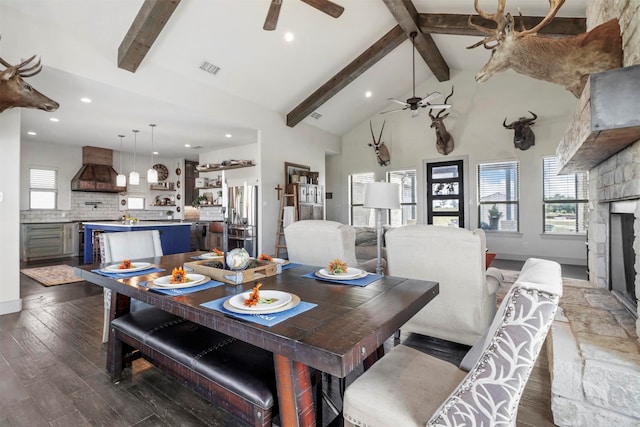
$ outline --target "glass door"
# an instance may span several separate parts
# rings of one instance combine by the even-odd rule
[[[463,160],[427,163],[426,178],[427,176],[427,223],[440,226],[447,226],[464,227],[465,221],[464,185]]]

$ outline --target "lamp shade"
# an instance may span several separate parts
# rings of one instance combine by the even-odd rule
[[[366,183],[363,208],[392,209],[400,209],[400,192],[399,185],[395,183],[379,182]]]
[[[156,170],[152,167],[147,172],[147,182],[151,184],[151,183],[155,184],[158,183],[158,174]]]
[[[140,179],[139,173],[132,171],[129,175],[129,181],[131,185],[139,185]]]
[[[117,175],[117,179],[116,184],[118,187],[122,187],[126,186],[126,175],[125,175],[121,173]]]

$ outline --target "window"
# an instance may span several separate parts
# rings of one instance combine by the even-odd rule
[[[397,210],[389,210],[389,224],[392,226],[398,226],[416,223],[417,211],[416,207],[417,201],[416,170],[403,170],[399,171],[387,172],[387,182],[396,183],[400,186],[401,197],[400,201],[401,209]]]
[[[372,172],[368,172],[366,173],[361,173],[351,174],[349,177],[349,192],[350,214],[350,224],[354,226],[366,226],[371,227],[375,226],[375,210],[363,208],[366,183],[375,182],[374,173]]]
[[[478,165],[478,186],[479,208],[479,227],[486,230],[505,231],[518,231],[519,227],[518,220],[519,194],[519,166],[517,161],[507,162],[485,163]]]
[[[544,233],[586,233],[586,227],[588,203],[588,177],[586,173],[579,173],[563,175],[558,175],[557,157],[545,157],[543,161],[543,181],[544,193],[543,197],[544,209]]]
[[[127,199],[127,209],[136,210],[140,210],[144,209],[144,197],[130,196]]]
[[[57,205],[57,170],[49,169],[44,169],[30,168],[30,188],[29,209],[56,209]]]
[[[463,160],[453,160],[455,161],[435,162],[426,163],[426,203],[427,223],[439,226],[464,227],[465,223],[464,166]]]

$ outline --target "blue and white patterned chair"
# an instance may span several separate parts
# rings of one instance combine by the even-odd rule
[[[388,426],[392,427],[429,426],[514,426],[520,398],[555,314],[562,291],[561,266],[553,261],[530,258],[523,267],[518,279],[507,293],[488,331],[469,352],[459,367],[403,345],[397,346],[346,388],[343,412],[346,426]]]

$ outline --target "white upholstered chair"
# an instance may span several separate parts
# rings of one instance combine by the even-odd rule
[[[324,267],[337,257],[349,266],[359,268],[374,273],[377,260],[373,259],[360,262],[356,259],[355,244],[355,230],[351,225],[325,220],[302,220],[291,223],[284,229],[288,258],[290,262]]]
[[[134,260],[138,259],[162,256],[163,254],[159,232],[158,230],[146,230],[140,231],[103,233],[99,236],[100,244],[100,250],[102,263],[116,263],[125,259]],[[111,299],[111,291],[104,287],[104,316],[103,333],[102,338],[104,343],[108,341],[109,323],[109,314]]]
[[[459,367],[404,345],[396,346],[350,385],[346,388],[343,411],[345,426],[391,427],[444,426],[515,426],[519,400],[554,317],[562,290],[562,283],[560,265],[552,261],[531,258],[526,262],[518,279],[507,293],[488,331],[467,354]]]
[[[402,331],[416,333],[472,346],[483,334],[493,318],[496,311],[496,292],[502,281],[502,274],[495,268],[486,269],[486,246],[484,232],[480,229],[473,231],[461,228],[419,224],[394,228],[385,233],[388,275],[410,278],[435,281],[439,282],[439,295],[402,327]]]

